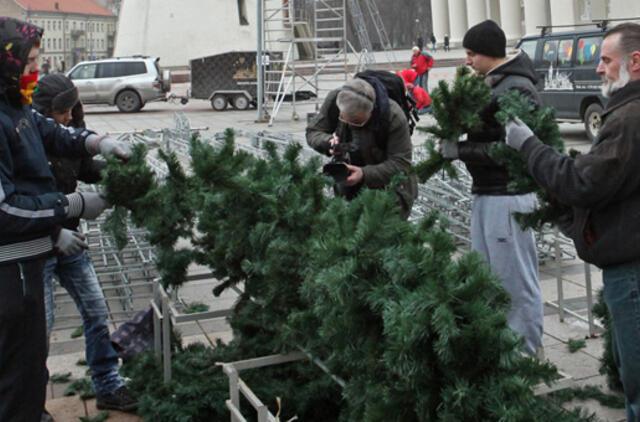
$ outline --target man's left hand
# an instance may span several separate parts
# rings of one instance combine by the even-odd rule
[[[362,168],[355,166],[347,164],[347,168],[349,172],[349,177],[345,180],[344,184],[347,186],[353,186],[359,183],[363,180],[363,173]]]

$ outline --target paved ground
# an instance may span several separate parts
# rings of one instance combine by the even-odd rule
[[[215,133],[230,127],[256,132],[261,131],[288,132],[303,136],[305,125],[304,117],[297,121],[290,120],[293,110],[289,104],[284,105],[272,126],[255,122],[257,115],[255,110],[214,112],[208,101],[192,100],[186,105],[171,103],[151,103],[137,114],[121,114],[114,107],[86,106],[88,127],[97,131],[114,133],[148,129],[160,129],[174,126],[174,113],[184,112],[194,127],[208,127],[208,132]],[[568,316],[561,322],[556,308],[546,304],[545,311],[544,345],[546,357],[572,378],[578,385],[591,384],[600,385],[606,389],[606,381],[598,374],[599,358],[602,353],[602,341],[599,337],[587,339],[587,347],[573,354],[569,353],[567,346],[568,339],[589,338],[589,328],[586,323],[572,316]],[[71,329],[55,330],[50,357],[48,362],[51,373],[72,372],[74,378],[83,378],[86,367],[75,365],[84,355],[83,339],[70,339]],[[567,308],[586,317],[585,267],[580,260],[565,260],[561,266],[562,284]],[[222,318],[179,325],[186,344],[197,341],[212,344],[219,338],[226,342],[232,337],[229,327]],[[77,398],[62,398],[63,385],[50,385],[48,391],[49,400],[47,406],[58,422],[76,421],[78,416],[85,416],[85,408]],[[234,296],[230,293],[222,298],[214,299],[211,294],[212,280],[201,280],[189,283],[179,294],[187,302],[207,300],[212,309],[227,309],[233,304]],[[540,266],[540,281],[545,301],[556,301],[558,297],[557,282],[557,266],[551,263]],[[582,126],[578,124],[561,124],[561,132],[569,148],[588,149],[589,145]],[[601,408],[597,403],[587,402],[586,407],[604,421],[624,421],[624,411]],[[438,80],[451,80],[456,72],[453,66],[433,69],[430,79],[430,86],[434,86]],[[447,53],[435,52],[436,60],[464,57],[460,49]],[[594,292],[602,287],[601,272],[591,266]],[[315,104],[298,106],[297,115],[304,116],[315,109]],[[110,421],[133,421],[138,419],[126,416],[112,414]],[[187,84],[174,85],[174,91],[179,95],[185,94],[188,88]],[[424,141],[423,135],[416,133],[413,139],[416,146]],[[90,401],[87,408],[89,414],[96,414]],[[333,88],[339,86],[342,81],[336,80],[330,83]],[[396,56],[405,55],[408,59],[410,52],[395,52]],[[63,306],[71,307],[70,302]]]

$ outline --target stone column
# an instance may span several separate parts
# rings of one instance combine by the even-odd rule
[[[483,0],[467,0],[467,13],[468,27],[471,27],[487,19],[488,19],[487,10],[487,3]]]
[[[614,18],[636,17],[640,16],[640,3],[636,1],[614,0],[609,0],[609,18]],[[613,26],[622,22],[611,22],[609,26]],[[638,21],[633,21],[636,23]]]
[[[467,21],[466,4],[466,0],[449,0],[448,5],[450,24],[450,46],[455,47],[460,46],[465,33],[468,28]]]
[[[547,19],[547,2],[539,0],[524,0],[525,35],[530,35],[540,33],[540,29],[536,27],[538,26],[550,25]]]
[[[521,13],[520,0],[500,0],[500,24],[505,33],[507,40],[507,44],[511,44],[522,36],[522,18]]]
[[[433,30],[438,43],[442,45],[443,39],[445,34],[449,34],[450,30],[449,23],[449,17],[448,0],[432,0],[431,3]],[[428,40],[424,39],[426,43],[429,44]]]
[[[554,0],[550,2],[551,12],[551,25],[574,25],[577,20],[576,13],[575,4],[574,0]],[[562,28],[562,30],[571,30],[571,26],[567,28]]]

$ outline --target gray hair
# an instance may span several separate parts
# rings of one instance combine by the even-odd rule
[[[375,104],[376,96],[374,88],[369,83],[362,79],[354,78],[346,82],[341,89],[337,97],[336,103],[341,112],[347,115],[351,115],[363,112],[368,114],[372,112]]]
[[[419,52],[420,50],[421,49],[417,46],[414,46],[412,49],[413,52]]]
[[[640,51],[640,25],[633,23],[622,23],[608,30],[604,37],[605,38],[617,34],[621,35],[619,42],[619,51],[625,55],[629,55],[636,51]]]

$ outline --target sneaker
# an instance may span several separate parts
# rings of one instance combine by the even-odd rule
[[[49,412],[45,409],[44,409],[43,413],[42,413],[40,422],[55,422],[53,418]]]
[[[112,392],[103,394],[98,394],[96,397],[96,407],[101,410],[109,409],[127,412],[135,411],[137,409],[138,401],[124,385]]]

